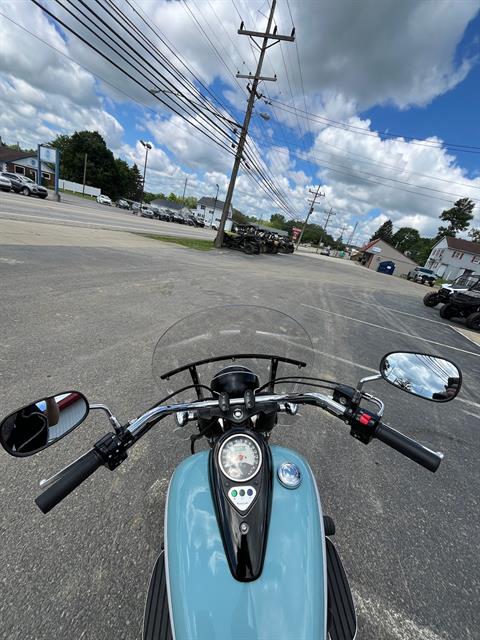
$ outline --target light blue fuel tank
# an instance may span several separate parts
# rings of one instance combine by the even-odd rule
[[[232,577],[224,551],[208,480],[208,452],[201,452],[184,460],[172,475],[166,506],[165,548],[170,614],[174,636],[178,640],[326,640],[327,596],[325,546],[322,511],[314,478],[310,467],[302,457],[288,449],[272,446],[274,476],[272,510],[264,568],[259,580],[247,583],[238,582]],[[277,479],[277,468],[283,462],[294,462],[302,473],[302,483],[298,489],[286,489]]]

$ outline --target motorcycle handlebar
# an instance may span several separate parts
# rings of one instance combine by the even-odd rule
[[[420,465],[432,472],[437,470],[443,458],[443,454],[431,450],[386,424],[384,423],[379,423],[376,428],[375,433],[375,437]]]
[[[66,469],[64,475],[58,479],[55,483],[35,499],[36,504],[45,515],[47,513],[66,497],[103,464],[103,461],[100,455],[94,448],[89,451]]]

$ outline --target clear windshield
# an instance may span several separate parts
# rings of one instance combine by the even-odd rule
[[[247,367],[257,374],[262,385],[268,382],[272,374],[272,358],[279,361],[273,364],[275,378],[287,376],[311,375],[314,351],[310,337],[301,325],[291,317],[279,311],[257,306],[232,305],[204,310],[188,316],[171,326],[162,336],[155,347],[152,365],[154,377],[165,396],[183,387],[193,384],[192,375],[198,375],[198,382],[208,386],[216,373],[233,362]],[[198,398],[195,389],[190,389],[175,396],[175,401],[190,401]],[[276,383],[274,392],[295,391],[295,385]],[[204,396],[209,398],[210,394],[205,388]],[[207,362],[213,358],[218,358],[213,362]],[[176,372],[187,365],[191,366]]]

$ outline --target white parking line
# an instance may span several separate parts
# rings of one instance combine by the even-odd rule
[[[440,321],[420,316],[382,305],[375,304],[379,308],[393,311],[393,312],[412,317],[433,323],[440,324],[443,326],[448,326],[454,328],[453,326]],[[372,306],[371,302],[365,301],[364,302],[335,294],[330,293],[327,295],[336,297],[352,302],[359,304],[363,304],[367,306]]]
[[[367,326],[376,328],[391,332],[411,338],[446,348],[456,351],[465,353],[476,357],[480,357],[480,353],[477,353],[435,341],[408,333],[393,329],[380,325],[341,314],[325,309],[316,307],[312,305],[301,303],[302,306],[349,320],[355,322],[367,325]]]
[[[470,416],[474,417],[478,419],[480,419],[480,414],[477,413],[477,414],[464,410],[462,410],[463,412],[464,413]]]

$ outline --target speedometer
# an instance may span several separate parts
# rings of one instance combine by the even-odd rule
[[[219,464],[222,472],[226,477],[233,481],[244,482],[249,480],[255,476],[261,467],[262,461],[262,454],[259,446],[253,438],[247,435],[234,435],[223,442],[218,455]]]

